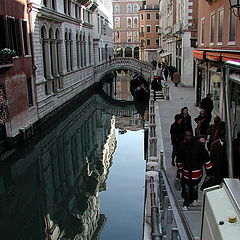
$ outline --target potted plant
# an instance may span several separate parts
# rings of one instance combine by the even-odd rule
[[[16,56],[16,51],[14,50],[12,50],[8,48],[3,48],[5,49],[1,49],[0,52],[0,64],[4,64],[11,63],[13,57]]]

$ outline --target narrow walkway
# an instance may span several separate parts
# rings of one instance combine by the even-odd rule
[[[192,117],[192,125],[194,130],[196,125],[193,120],[198,114],[198,108],[194,105],[195,101],[194,94],[194,88],[184,87],[179,86],[175,87],[171,81],[167,81],[170,88],[170,100],[160,101],[156,100],[156,120],[157,126],[159,123],[160,130],[160,134],[158,138],[159,149],[163,149],[165,154],[165,161],[164,166],[166,170],[167,175],[170,181],[173,191],[176,193],[178,201],[181,207],[183,201],[179,191],[176,191],[174,187],[174,180],[176,176],[176,167],[172,167],[171,162],[171,158],[172,148],[170,136],[170,125],[174,122],[174,118],[175,114],[180,113],[181,107],[188,107],[189,113]],[[197,240],[200,235],[201,213],[201,204],[202,194],[199,189],[199,207],[194,207],[190,206],[189,211],[183,213],[187,220],[192,233]]]

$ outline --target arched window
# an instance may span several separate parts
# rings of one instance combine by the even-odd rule
[[[70,62],[70,67],[73,72],[73,58],[72,43],[72,35],[70,31],[69,36],[69,48]]]
[[[115,4],[115,13],[120,13],[120,5],[119,4]]]
[[[126,47],[125,50],[125,57],[132,57],[132,48],[130,47]]]
[[[91,65],[92,58],[91,53],[91,38],[89,34],[88,39],[88,43],[89,57],[89,65]]]
[[[80,68],[80,63],[79,58],[80,60],[79,49],[79,36],[77,32],[76,37],[76,46],[77,60],[77,67]]]
[[[127,4],[127,13],[132,13],[132,5],[131,4]]]
[[[42,46],[43,64],[44,77],[47,78],[47,73],[46,69],[47,71],[46,60],[46,50],[45,45],[46,47],[46,41],[47,37],[46,28],[43,26],[41,29]]]
[[[50,46],[50,55],[51,61],[50,63],[52,75],[54,72],[53,65],[54,55],[53,57],[54,48],[53,43],[54,45],[53,41],[54,41],[53,31],[50,27],[49,32]]]
[[[131,18],[127,18],[127,27],[130,28],[132,27],[132,19]]]
[[[84,66],[86,66],[86,40],[84,32],[83,35],[83,56],[84,62]]]
[[[138,18],[134,18],[133,27],[136,28],[138,27]]]
[[[68,47],[68,34],[69,33],[65,32],[65,50],[66,60],[65,58],[66,62],[66,67],[67,71],[70,71],[69,66],[69,57],[68,52],[69,54]]]
[[[83,58],[84,60],[83,51],[83,40],[82,33],[80,33],[80,66],[83,67]]]
[[[51,94],[51,82],[50,82],[47,80],[52,79],[51,72],[51,63],[50,52],[49,39],[47,39],[47,32],[45,27],[43,26],[41,29],[42,47],[43,65],[44,76],[47,81],[45,82],[45,93],[46,95]]]
[[[136,2],[133,6],[133,12],[136,13],[138,12],[138,4]]]
[[[57,47],[57,71],[58,75],[61,75],[63,71],[62,70],[62,59],[61,48],[61,44],[60,33],[58,29],[57,29],[55,34],[57,43],[55,44],[57,44],[56,49]],[[58,88],[61,89],[63,88],[63,82],[62,78],[58,78]]]

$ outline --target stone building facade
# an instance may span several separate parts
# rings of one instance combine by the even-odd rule
[[[160,3],[160,43],[161,47],[159,50],[161,54],[160,57],[164,59],[168,64],[174,66],[178,71],[181,75],[181,84],[185,86],[194,86],[193,70],[192,51],[195,46],[197,35],[196,36],[197,26],[197,13],[198,9],[197,0],[161,0]]]
[[[4,138],[17,136],[19,133],[31,128],[34,123],[47,116],[59,107],[95,83],[94,67],[110,59],[113,55],[112,26],[112,15],[109,0],[84,1],[80,0],[45,0],[13,1],[5,1],[1,0],[0,19],[0,25],[1,29],[4,33],[4,37],[0,41],[0,49],[8,47],[16,51],[17,56],[12,58],[10,64],[0,62],[0,85],[1,89],[0,93],[1,97],[1,106],[4,101],[4,107],[8,113],[8,118],[1,126],[0,134],[2,139]]]
[[[115,56],[120,57],[134,57],[139,59],[139,14],[138,12],[143,1],[137,0],[130,1],[124,0],[112,0],[113,12],[113,30],[114,46]]]

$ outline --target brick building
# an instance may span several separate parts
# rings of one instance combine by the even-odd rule
[[[206,93],[211,92],[213,95],[212,100],[213,98],[214,108],[213,113],[223,117],[224,113],[223,104],[223,64],[228,60],[233,60],[240,61],[240,19],[234,15],[232,10],[230,10],[229,1],[222,0],[212,1],[206,1],[199,0],[198,3],[199,6],[198,11],[198,43],[197,47],[193,52],[195,63],[196,94],[196,103],[198,105],[203,97],[205,97]],[[240,82],[239,76],[238,78]],[[239,110],[240,106],[238,106]]]
[[[140,31],[139,35],[140,39],[140,60],[151,62],[153,59],[157,59],[157,50],[159,46],[159,34],[158,36],[159,28],[159,5],[157,0],[146,0],[148,1],[144,1],[139,11],[140,27]]]
[[[5,1],[1,0],[0,3],[1,6],[0,11],[0,30],[1,34],[0,45],[0,105],[1,109],[0,118],[0,138],[1,146],[4,147],[3,143],[7,136],[10,137],[15,136],[23,126],[32,124],[37,118],[37,113],[35,101],[35,95],[33,89],[33,73],[32,54],[30,45],[31,39],[31,35],[28,18],[28,8],[25,0],[18,1],[12,0]],[[3,54],[5,48],[15,51],[15,56],[11,56],[8,54]],[[7,119],[3,117],[7,115]]]
[[[139,58],[139,17],[138,10],[142,4],[142,0],[135,0],[131,1],[125,0],[117,1],[119,0],[112,0],[113,12],[113,24],[114,44],[115,56],[132,57]]]

